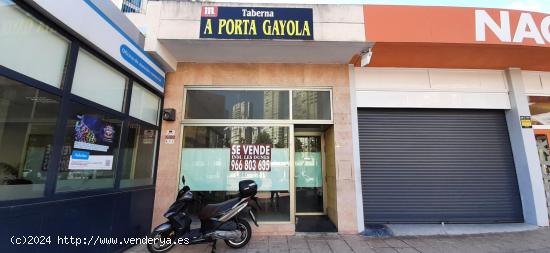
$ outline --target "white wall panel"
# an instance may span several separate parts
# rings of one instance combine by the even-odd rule
[[[355,68],[356,90],[371,90],[404,89],[408,90],[413,89],[430,89],[430,82],[428,72],[424,69],[413,69],[415,68],[407,69],[383,68]]]
[[[460,108],[493,109],[510,109],[510,104],[507,92],[506,78],[504,72],[500,70],[441,69],[413,68],[355,68],[354,74],[357,99],[357,107],[400,108]]]
[[[510,103],[507,93],[471,93],[449,92],[418,92],[396,91],[392,92],[384,91],[357,91],[356,94],[357,107],[362,108],[442,108],[465,109],[510,109]]]
[[[496,70],[460,70],[438,69],[428,69],[431,87],[435,89],[448,90],[456,90],[460,89],[469,90],[487,90],[502,91],[506,90],[504,72]]]
[[[522,71],[522,76],[526,93],[530,95],[550,95],[550,72],[530,71]]]
[[[539,72],[529,71],[522,71],[522,75],[526,94],[527,93],[535,93],[542,92],[543,88]]]

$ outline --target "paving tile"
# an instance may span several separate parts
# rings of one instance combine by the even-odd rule
[[[402,253],[419,253],[419,251],[415,250],[417,249],[411,248],[394,248],[397,252]]]
[[[391,247],[384,241],[386,240],[378,238],[374,238],[366,241],[372,248],[382,248]]]
[[[416,247],[415,249],[420,252],[423,253],[446,253],[439,249],[428,246],[423,246],[421,247]]]
[[[217,253],[550,253],[550,229],[540,229],[535,231],[509,233],[474,235],[432,236],[416,236],[385,238],[369,238],[357,235],[317,234],[302,234],[295,236],[255,236],[245,248],[239,249],[228,248],[222,240],[217,242]],[[176,245],[169,253],[210,253],[211,244],[202,244],[198,245]],[[127,253],[148,253],[145,245],[137,245],[125,251]]]
[[[373,253],[374,251],[367,242],[368,241],[364,240],[353,239],[351,240],[346,240],[347,244],[352,248],[353,252],[360,253]]]
[[[292,248],[288,251],[291,253],[312,253],[309,248]]]
[[[270,252],[269,249],[265,248],[266,249],[248,249],[247,248],[246,253],[266,253]],[[232,250],[228,250],[228,251],[225,252],[227,253],[232,253]]]
[[[289,237],[288,240],[288,245],[290,249],[309,249],[309,245],[307,244],[307,240],[303,238],[291,237]]]
[[[309,247],[310,250],[315,253],[319,253],[332,252],[327,242],[328,241],[318,240],[307,240]]]
[[[403,243],[404,242],[411,247],[429,247],[429,244],[424,241],[420,238],[406,238],[408,239],[403,239]]]
[[[377,253],[398,253],[398,251],[393,248],[374,248],[374,251]]]
[[[403,248],[405,248],[409,246],[404,242],[401,240],[397,239],[393,239],[389,238],[391,239],[385,239],[384,242],[390,246],[394,248],[400,247]]]
[[[329,246],[333,252],[342,253],[353,253],[352,249],[351,248],[346,242],[345,240],[332,240],[328,241]]]
[[[288,248],[286,249],[271,249],[270,247],[269,252],[270,253],[289,253],[290,250]]]

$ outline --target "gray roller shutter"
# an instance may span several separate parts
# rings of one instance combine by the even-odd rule
[[[364,212],[366,223],[437,223],[441,222],[466,223],[523,222],[523,216],[514,164],[504,112],[499,110],[458,110],[436,109],[358,109],[358,115]]]

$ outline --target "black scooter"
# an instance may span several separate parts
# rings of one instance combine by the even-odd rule
[[[171,249],[176,244],[185,245],[207,243],[212,242],[212,253],[216,251],[216,243],[218,239],[224,240],[227,245],[232,248],[241,248],[247,245],[252,235],[251,227],[247,220],[243,219],[243,216],[249,216],[253,223],[258,226],[256,219],[249,204],[251,200],[255,201],[258,208],[256,196],[257,190],[257,184],[252,180],[243,180],[239,182],[239,197],[235,198],[216,204],[207,204],[199,213],[199,218],[201,222],[200,228],[194,229],[190,229],[191,219],[188,213],[188,209],[193,200],[193,194],[188,186],[185,186],[179,191],[176,200],[169,208],[164,216],[168,221],[156,227],[149,237],[150,242],[147,247],[150,252],[154,253],[165,252]],[[185,185],[185,177],[182,177],[182,183]]]

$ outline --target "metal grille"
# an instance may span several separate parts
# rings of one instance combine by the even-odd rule
[[[364,214],[366,223],[437,223],[442,222],[465,223],[522,222],[523,216],[514,164],[504,112],[497,110],[400,109],[358,109]]]
[[[545,191],[547,202],[547,207],[550,214],[550,152],[548,140],[548,134],[535,135],[535,137],[537,142],[537,146],[539,154],[539,159],[541,163],[541,166]]]
[[[122,12],[127,13],[143,13],[144,11],[144,9],[142,9],[142,0],[123,0],[122,7]]]

